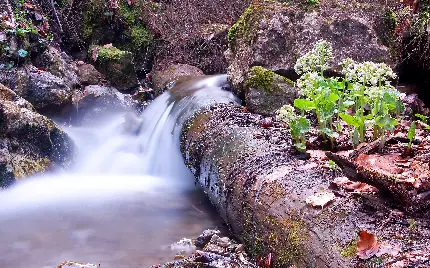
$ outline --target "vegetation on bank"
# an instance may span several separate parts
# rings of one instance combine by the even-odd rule
[[[325,41],[319,41],[312,50],[297,60],[295,67],[296,72],[302,77],[296,83],[302,97],[294,100],[294,107],[290,105],[285,106],[278,111],[278,118],[288,124],[297,149],[303,153],[306,149],[306,135],[311,129],[309,115],[316,115],[317,130],[321,135],[325,143],[330,142],[330,148],[334,148],[336,139],[347,125],[350,130],[351,143],[355,145],[366,140],[366,129],[373,129],[373,134],[370,140],[381,138],[384,142],[387,132],[392,132],[398,123],[398,119],[403,111],[403,104],[400,99],[401,95],[391,84],[392,80],[396,79],[396,76],[390,67],[383,63],[364,62],[358,63],[346,58],[341,64],[343,77],[327,77],[324,72],[330,68],[330,63],[333,59],[331,44]]]

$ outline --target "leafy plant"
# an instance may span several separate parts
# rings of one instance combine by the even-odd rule
[[[341,123],[342,119],[352,130],[352,142],[354,146],[360,142],[364,142],[366,138],[366,132],[368,128],[373,129],[373,139],[381,138],[384,145],[386,133],[393,131],[398,124],[396,119],[404,110],[403,104],[400,99],[400,94],[391,84],[391,80],[397,77],[389,66],[383,63],[364,62],[358,63],[350,59],[346,59],[341,63],[343,78],[325,76],[325,71],[330,68],[330,63],[333,59],[331,43],[321,40],[315,44],[314,48],[296,61],[295,70],[301,77],[295,82],[302,96],[294,101],[294,106],[300,110],[301,117],[305,118],[307,114],[315,114],[319,132],[322,136],[324,142],[330,141],[332,150],[336,139],[343,128]],[[289,108],[290,112],[294,110]]]
[[[278,112],[278,117],[277,115],[278,120],[284,121],[288,126],[290,130],[293,139],[294,145],[299,152],[306,152],[306,137],[305,135],[309,132],[311,128],[310,121],[306,118],[302,116],[297,116],[295,112],[293,107],[289,105],[284,105]]]

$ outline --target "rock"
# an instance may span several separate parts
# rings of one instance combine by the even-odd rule
[[[218,235],[220,234],[220,231],[216,230],[211,230],[210,229],[203,231],[203,232],[196,240],[195,245],[200,248],[202,248],[208,243],[212,240],[211,239],[215,234]]]
[[[137,89],[140,85],[135,69],[133,60],[133,56],[131,52],[119,50],[118,48],[111,46],[92,46],[90,49],[90,55],[96,69],[104,75],[111,85],[121,91],[126,92],[131,92]]]
[[[177,252],[191,252],[195,251],[196,247],[191,239],[184,238],[179,241],[175,243],[170,246],[171,250]]]
[[[169,83],[177,80],[178,78],[186,76],[194,76],[203,75],[203,72],[199,68],[186,64],[176,64],[170,66],[166,69],[161,71],[154,71],[154,74],[152,76],[152,81],[154,90],[156,96],[161,95],[165,91],[166,87]]]
[[[63,112],[63,117],[70,118],[72,123],[88,123],[99,119],[99,114],[107,114],[107,112],[118,111],[133,111],[139,108],[141,104],[130,95],[121,93],[116,89],[112,87],[94,85],[90,85],[85,87],[83,91],[77,91],[73,97],[73,105],[68,107]]]
[[[66,105],[71,103],[73,88],[71,88],[69,83],[64,79],[54,75],[49,72],[41,70],[31,66],[28,66],[11,70],[0,73],[0,82],[9,87],[17,94],[28,101],[39,111],[57,111],[62,109]]]
[[[163,268],[172,267],[185,268],[190,267],[217,267],[221,268],[228,267],[243,267],[252,268],[256,267],[248,258],[246,254],[241,250],[242,244],[237,244],[232,240],[227,237],[219,237],[220,232],[216,230],[206,230],[196,240],[200,240],[198,248],[200,248],[188,257],[180,256],[182,259],[167,263],[163,265],[154,265],[153,268]],[[180,244],[181,245],[183,240],[187,244],[189,244],[191,240],[187,239],[183,239]],[[180,242],[173,244],[176,245]]]
[[[104,78],[102,74],[96,70],[94,66],[90,64],[87,64],[82,62],[77,64],[77,72],[78,78],[81,84],[85,86],[90,85],[98,85]]]
[[[230,29],[228,34],[229,48],[225,53],[229,67],[228,74],[237,95],[244,96],[244,87],[249,69],[254,66],[261,66],[293,79],[297,77],[294,71],[294,66],[298,58],[308,52],[318,40],[323,39],[329,41],[333,44],[333,52],[336,62],[331,66],[337,66],[337,63],[348,57],[358,61],[371,61],[392,63],[389,49],[381,44],[378,39],[379,35],[378,29],[379,21],[383,13],[383,8],[385,1],[375,1],[370,4],[365,0],[341,3],[325,2],[321,1],[318,8],[304,8],[299,4],[289,3],[282,3],[275,1],[258,0],[253,2],[240,18]]]
[[[46,71],[51,73],[51,74],[64,80],[64,82],[68,87],[72,88],[76,88],[79,84],[77,73],[78,70],[75,62],[73,62],[70,56],[63,52],[61,52],[50,45],[43,53],[39,54],[33,62],[34,66],[38,68]]]
[[[8,88],[0,84],[0,186],[6,186],[11,184],[16,179],[22,178],[54,168],[65,168],[72,162],[73,144],[69,137],[51,120],[37,113],[32,105]]]
[[[244,95],[247,111],[267,116],[271,116],[275,115],[276,111],[286,104],[294,104],[294,99],[298,97],[297,91],[294,87],[294,83],[289,79],[276,74],[273,71],[265,69],[259,66],[257,66],[250,69],[249,74],[246,75],[247,79],[244,86],[245,88]]]

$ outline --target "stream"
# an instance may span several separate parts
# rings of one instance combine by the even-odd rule
[[[147,267],[172,260],[176,253],[169,245],[185,237],[194,239],[206,229],[217,229],[226,234],[221,220],[201,189],[195,185],[195,179],[184,163],[179,148],[179,138],[184,121],[202,107],[216,103],[238,101],[230,92],[223,90],[227,85],[226,75],[194,78],[177,85],[156,99],[139,116],[131,112],[105,114],[89,125],[63,127],[75,143],[77,152],[74,166],[70,170],[53,172],[19,181],[12,187],[0,193],[0,267],[22,268],[27,267],[54,267],[66,260],[95,263],[103,267]]]

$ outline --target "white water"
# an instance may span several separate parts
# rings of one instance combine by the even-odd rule
[[[100,119],[99,124],[65,128],[77,147],[76,164],[73,170],[27,179],[0,193],[0,268],[41,267],[54,267],[63,261],[71,259],[77,261],[99,263],[104,267],[148,267],[152,264],[171,260],[176,253],[169,250],[169,245],[183,237],[194,238],[205,229],[221,227],[221,222],[211,208],[202,192],[194,186],[194,178],[184,164],[179,149],[179,136],[183,121],[199,107],[216,102],[229,102],[235,100],[232,94],[220,89],[227,84],[225,75],[192,80],[176,86],[171,93],[165,93],[154,101],[139,117],[132,114],[110,114]]]

